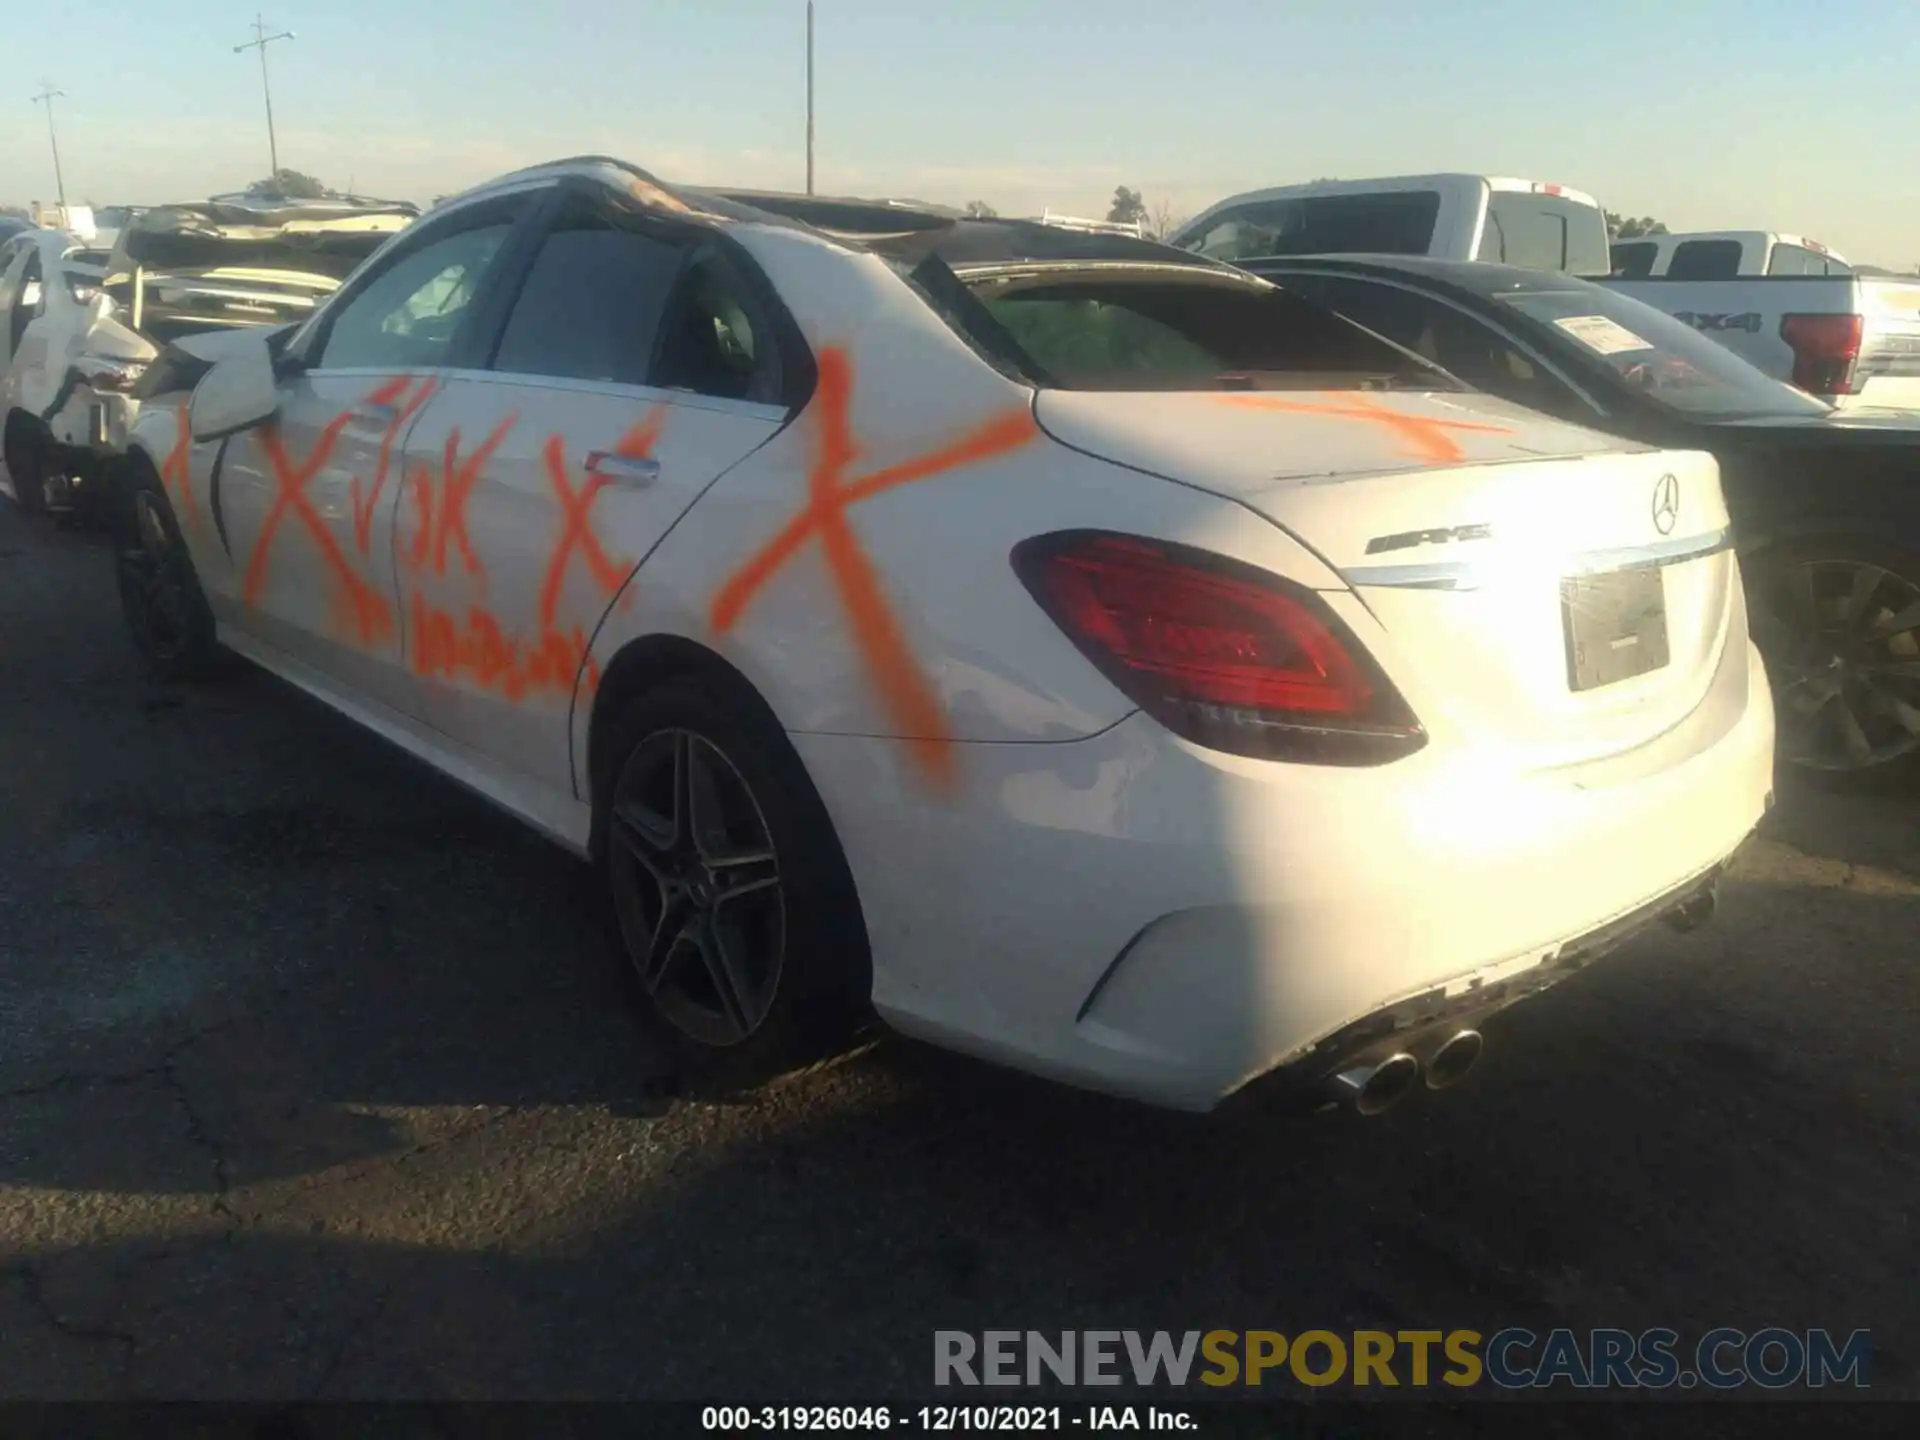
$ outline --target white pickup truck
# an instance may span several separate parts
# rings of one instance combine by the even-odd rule
[[[1606,276],[1611,268],[1605,212],[1590,195],[1553,183],[1463,173],[1353,180],[1327,180],[1244,193],[1212,205],[1170,237],[1170,243],[1229,263],[1283,256],[1366,253],[1427,256],[1438,259],[1493,262],[1592,277]]]
[[[1805,236],[1755,231],[1718,231],[1639,236],[1615,241],[1611,247],[1612,276],[1630,279],[1656,277],[1714,280],[1751,276],[1847,275],[1855,272],[1846,259],[1822,243]]]
[[[1637,238],[1613,246],[1615,274],[1602,283],[1687,323],[1773,377],[1792,383],[1846,410],[1920,411],[1920,279],[1858,275],[1837,253],[1803,237],[1761,232],[1709,232]]]

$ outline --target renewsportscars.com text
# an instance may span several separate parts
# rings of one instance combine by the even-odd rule
[[[933,1374],[937,1386],[1166,1386],[1257,1387],[1271,1385],[1469,1388],[1487,1384],[1506,1389],[1692,1389],[1869,1387],[1870,1332],[1858,1329],[1840,1337],[1825,1329],[1798,1331],[1774,1327],[1750,1331],[1716,1328],[1689,1342],[1671,1329],[1500,1330],[1488,1335],[1473,1330],[1247,1331],[936,1331]]]

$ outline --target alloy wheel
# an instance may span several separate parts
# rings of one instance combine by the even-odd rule
[[[713,742],[688,729],[655,731],[633,750],[617,779],[610,809],[609,845],[615,903],[626,949],[641,985],[661,1016],[689,1038],[712,1048],[741,1045],[761,1028],[774,1004],[785,958],[786,916],[778,855],[759,804],[741,773]]]
[[[1780,750],[1796,764],[1825,771],[1865,771],[1920,751],[1920,587],[1904,575],[1864,560],[1788,559],[1779,564],[1760,567],[1750,593],[1753,636],[1768,664],[1776,694]]]

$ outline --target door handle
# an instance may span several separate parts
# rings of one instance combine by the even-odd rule
[[[605,451],[593,451],[587,456],[586,469],[588,474],[616,484],[644,487],[658,479],[661,469],[659,461],[650,457],[633,457]]]
[[[398,406],[377,402],[364,402],[357,406],[354,413],[357,417],[377,424],[386,425],[396,420],[401,412]]]

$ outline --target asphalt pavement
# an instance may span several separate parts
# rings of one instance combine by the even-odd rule
[[[1489,1025],[1487,1058],[1460,1091],[1416,1097],[1385,1117],[1285,1117],[1256,1105],[1198,1120],[1093,1097],[893,1039],[839,1066],[733,1102],[674,1099],[629,1018],[575,861],[284,684],[253,670],[202,688],[161,688],[141,679],[122,633],[106,543],[29,520],[0,498],[0,1398],[677,1398],[774,1401],[925,1393],[937,1329],[1675,1328],[1871,1328],[1875,1394],[1920,1396],[1920,1043],[1920,793],[1832,796],[1789,782],[1705,932],[1656,932]]]

